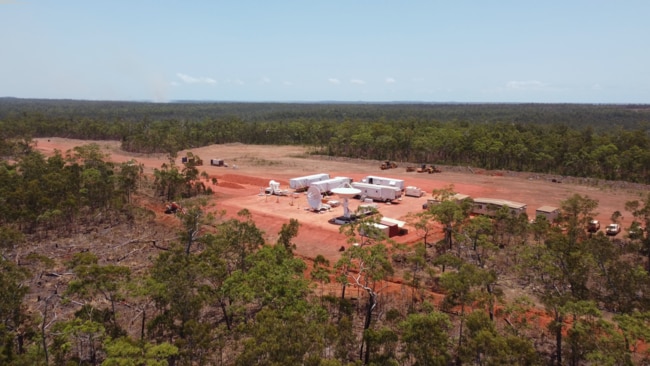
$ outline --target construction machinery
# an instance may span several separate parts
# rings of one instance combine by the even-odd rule
[[[441,170],[436,167],[437,166],[431,165],[427,166],[426,164],[422,164],[421,167],[416,170],[416,172],[421,173],[425,173],[425,172],[429,174],[436,173],[441,173]]]
[[[175,202],[171,202],[166,205],[166,208],[164,212],[165,214],[169,214],[184,213],[184,212],[183,208],[177,203]]]
[[[384,161],[381,165],[380,167],[382,170],[391,169],[397,168],[399,166],[394,162],[388,161]]]

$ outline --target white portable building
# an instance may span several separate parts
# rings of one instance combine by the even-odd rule
[[[375,201],[379,201],[390,202],[397,199],[401,198],[402,190],[396,187],[373,184],[358,182],[352,182],[351,186],[362,191],[359,195],[362,199],[369,198],[373,199]]]
[[[361,182],[371,184],[388,186],[392,187],[396,187],[403,191],[405,188],[405,181],[400,179],[390,178],[375,176],[367,176],[361,180]]]
[[[505,206],[509,209],[510,213],[514,215],[518,215],[526,212],[527,205],[523,203],[516,202],[502,199],[486,198],[475,198],[473,201],[472,213],[477,214],[482,214],[486,215],[491,216],[495,215],[498,210]]]
[[[560,214],[560,209],[556,207],[550,206],[542,206],[536,209],[536,217],[541,215],[542,216],[546,217],[546,219],[550,222],[552,222],[558,218]]]

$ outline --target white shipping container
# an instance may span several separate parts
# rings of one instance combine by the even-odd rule
[[[311,186],[315,186],[319,189],[321,193],[326,193],[331,192],[332,189],[340,187],[346,184],[352,184],[352,178],[342,177],[336,177],[329,179],[323,180],[311,183]]]
[[[292,178],[289,181],[289,185],[292,189],[301,191],[309,188],[312,183],[329,179],[329,174],[323,173],[316,174],[307,176]]]
[[[405,190],[405,196],[420,197],[421,197],[425,194],[424,193],[420,188],[413,186],[407,186]]]

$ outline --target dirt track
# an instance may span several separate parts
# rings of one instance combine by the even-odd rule
[[[213,188],[216,193],[212,199],[216,209],[226,211],[228,217],[232,217],[244,207],[251,212],[256,223],[266,234],[269,242],[274,242],[282,225],[294,217],[302,224],[296,242],[298,255],[309,259],[320,253],[334,263],[340,254],[339,247],[348,245],[344,236],[338,232],[339,227],[328,223],[330,218],[342,215],[344,209],[339,206],[323,213],[310,212],[305,193],[279,197],[260,194],[272,179],[279,182],[282,188],[287,189],[291,178],[319,173],[328,173],[331,177],[344,176],[358,181],[368,175],[397,178],[405,180],[406,185],[419,187],[428,194],[420,198],[404,197],[396,204],[378,203],[380,213],[384,216],[404,221],[409,212],[420,212],[424,203],[432,190],[442,188],[453,184],[455,191],[475,197],[497,198],[526,203],[528,216],[533,218],[536,208],[544,205],[559,206],[560,202],[575,193],[586,195],[599,201],[598,218],[604,224],[609,223],[611,214],[617,210],[623,213],[622,227],[630,226],[631,215],[623,210],[626,201],[640,198],[639,191],[630,188],[618,190],[565,183],[555,183],[532,174],[521,174],[514,176],[497,172],[474,171],[474,173],[453,171],[442,166],[443,172],[438,174],[407,172],[404,166],[388,170],[380,170],[378,162],[354,160],[329,159],[309,156],[307,148],[292,146],[260,146],[237,144],[224,144],[192,149],[192,153],[199,156],[207,163],[213,158],[224,159],[230,167],[216,167],[205,165],[201,169],[218,180],[218,185]],[[165,155],[127,154],[119,149],[119,142],[113,141],[97,142],[110,155],[110,159],[119,162],[135,159],[144,165],[147,173],[169,161]],[[58,138],[37,138],[37,149],[48,156],[56,149],[64,152],[74,147],[93,142]],[[416,230],[410,229],[408,235],[393,237],[397,242],[405,243],[418,241]],[[359,204],[359,200],[350,200],[350,209],[355,210]],[[178,164],[185,151],[179,153]],[[164,205],[161,201],[161,212]]]

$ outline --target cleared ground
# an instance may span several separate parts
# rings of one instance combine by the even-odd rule
[[[425,173],[406,172],[405,163],[394,169],[383,170],[379,168],[380,162],[351,159],[333,159],[308,155],[309,148],[293,146],[263,146],[236,144],[224,144],[191,149],[192,153],[201,157],[206,163],[200,168],[212,177],[217,178],[218,184],[212,188],[217,193],[210,199],[214,210],[226,210],[226,217],[233,217],[242,209],[247,208],[251,212],[256,223],[266,234],[269,242],[275,242],[279,229],[293,217],[301,223],[298,237],[294,240],[297,246],[296,254],[310,259],[321,253],[333,263],[340,257],[340,248],[349,246],[344,235],[339,232],[339,226],[328,223],[329,219],[343,214],[342,206],[320,213],[310,211],[305,192],[281,197],[261,194],[271,180],[279,181],[281,188],[289,190],[289,179],[319,173],[328,173],[331,177],[344,176],[358,181],[369,175],[403,179],[407,186],[415,186],[427,193],[422,197],[405,197],[393,204],[377,203],[382,216],[405,221],[409,213],[422,212],[422,206],[433,190],[453,185],[456,192],[470,195],[474,198],[481,197],[506,199],[527,204],[528,217],[534,217],[536,208],[547,205],[558,207],[561,201],[576,193],[586,195],[599,201],[598,218],[603,224],[601,230],[610,222],[610,217],[615,210],[623,214],[622,224],[624,228],[630,225],[632,216],[624,210],[625,201],[641,198],[640,194],[647,191],[635,186],[623,184],[600,184],[596,186],[570,183],[571,179],[559,179],[562,183],[553,182],[552,178],[526,173],[493,172],[474,169],[441,166],[442,173],[429,174]],[[135,159],[144,165],[148,174],[168,161],[167,155],[159,154],[129,154],[119,149],[119,142],[112,141],[95,142],[110,155],[111,160],[121,162]],[[36,138],[37,149],[49,156],[56,149],[64,152],[74,147],[94,142],[59,138]],[[392,238],[401,243],[413,243],[419,239],[415,229],[407,227],[409,234]],[[159,207],[152,207],[162,221],[172,219],[163,213],[165,202],[161,201]],[[228,167],[209,166],[210,159],[224,159]],[[351,198],[350,209],[354,211],[361,202]],[[180,165],[180,157],[185,155],[186,151],[181,151],[175,162]],[[624,230],[619,236],[626,235]]]

